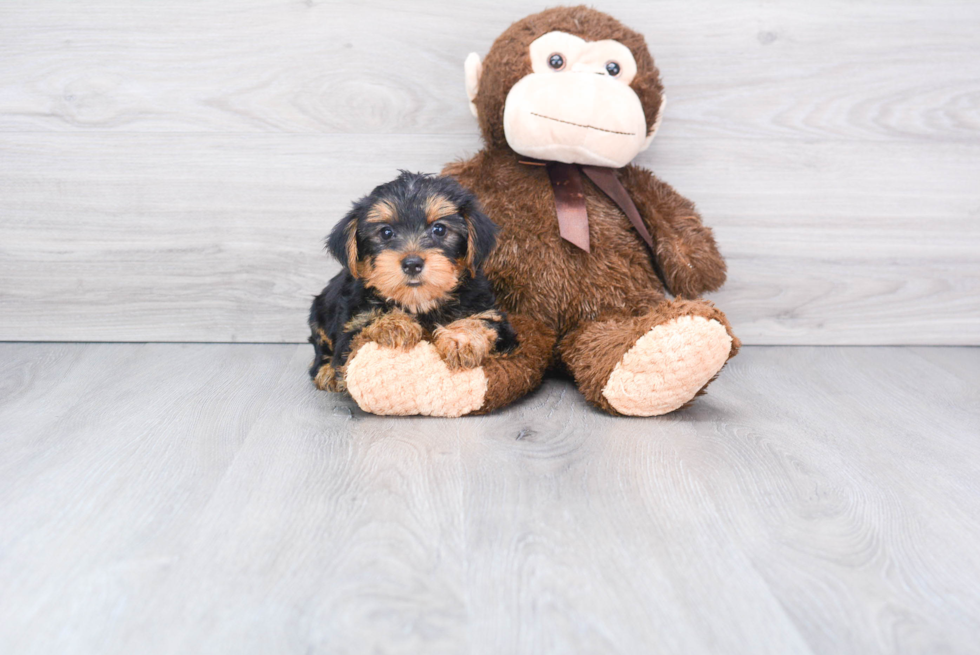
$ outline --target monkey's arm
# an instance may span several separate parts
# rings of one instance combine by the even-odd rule
[[[671,186],[655,177],[650,171],[630,164],[621,171],[620,179],[629,193],[654,239],[658,258],[672,292],[690,299],[719,288],[726,280],[726,264],[718,250],[711,229],[702,225],[701,219],[693,203],[676,192]]]

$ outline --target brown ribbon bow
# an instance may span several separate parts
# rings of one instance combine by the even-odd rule
[[[655,243],[628,192],[617,176],[616,169],[589,165],[566,164],[561,162],[530,160],[521,163],[546,166],[554,193],[560,236],[585,251],[590,252],[589,228],[582,176],[582,172],[622,210],[651,251],[653,268],[667,292],[671,293],[664,274],[656,255]]]

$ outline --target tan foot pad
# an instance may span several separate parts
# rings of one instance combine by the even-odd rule
[[[701,388],[722,368],[729,356],[732,340],[720,322],[697,316],[684,316],[653,328],[639,339],[617,364],[602,392],[612,407],[622,414],[636,416],[658,416],[679,408],[692,399]]]
[[[473,411],[482,406],[487,391],[487,378],[482,368],[450,372],[431,343],[421,342],[409,351],[382,348],[375,343],[368,343],[361,347],[347,365],[346,378],[347,389],[362,410],[379,415],[421,415],[445,417],[458,417]]]

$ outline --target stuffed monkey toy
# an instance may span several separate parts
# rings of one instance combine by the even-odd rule
[[[346,374],[348,390],[363,410],[379,414],[423,414],[449,416],[490,412],[536,389],[548,369],[568,372],[587,401],[612,414],[639,416],[661,415],[683,407],[702,392],[740,347],[723,312],[698,296],[721,287],[727,271],[710,229],[704,226],[693,204],[649,171],[629,163],[650,144],[663,115],[665,99],[658,72],[642,36],[604,13],[581,6],[549,9],[516,22],[497,38],[483,61],[474,52],[465,61],[466,89],[483,137],[484,148],[469,160],[450,164],[443,170],[476,195],[489,217],[501,227],[496,248],[485,262],[485,272],[516,330],[519,344],[511,353],[491,356],[477,368],[451,372],[426,343],[404,351],[367,343],[351,354]]]

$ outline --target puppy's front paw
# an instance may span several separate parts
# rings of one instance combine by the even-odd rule
[[[342,380],[335,369],[328,363],[323,363],[317,371],[313,379],[314,385],[321,390],[335,392],[343,390],[343,384]]]
[[[420,342],[424,333],[422,326],[412,317],[402,311],[393,311],[382,316],[363,330],[362,334],[368,340],[377,342],[381,346],[396,349],[409,350]]]
[[[496,332],[479,319],[468,318],[455,321],[446,326],[437,328],[433,334],[433,343],[438,353],[446,363],[450,370],[471,369],[480,366],[493,347],[497,337]]]

